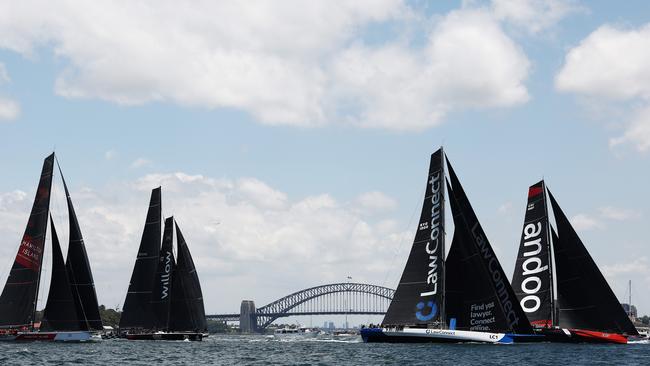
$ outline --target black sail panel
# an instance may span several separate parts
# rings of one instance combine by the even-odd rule
[[[492,247],[489,242],[463,189],[448,159],[447,164],[453,193],[450,192],[450,197],[452,194],[457,202],[459,215],[464,223],[467,229],[466,233],[475,245],[483,266],[487,271],[494,292],[498,299],[497,304],[505,315],[508,322],[509,329],[517,333],[528,334],[533,332],[532,328],[516,297],[507,277],[500,264]]]
[[[139,248],[129,285],[128,292],[124,303],[123,310],[120,320],[120,328],[142,328],[149,329],[153,327],[153,318],[151,312],[151,300],[154,288],[154,277],[158,267],[161,241],[161,188],[159,187],[152,190],[149,207]]]
[[[79,327],[83,330],[95,330],[99,331],[103,330],[103,324],[99,312],[99,308],[93,278],[87,253],[80,227],[64,177],[59,166],[59,170],[66,195],[69,220],[69,246],[66,261],[66,265],[77,312],[81,318]]]
[[[444,281],[444,177],[443,154],[442,148],[431,155],[429,171],[426,186],[426,191],[419,223],[408,259],[395,293],[383,321],[387,325],[421,325],[440,322]]]
[[[160,250],[156,273],[154,279],[154,290],[151,299],[151,305],[153,320],[153,328],[160,330],[168,330],[170,319],[170,309],[173,286],[173,270],[175,265],[175,260],[173,252],[173,217],[170,217],[165,220],[162,245]]]
[[[54,154],[50,154],[44,161],[36,194],[28,221],[19,249],[0,298],[0,327],[30,325],[34,320],[38,289],[46,235],[53,170]]]
[[[186,242],[176,222],[176,234],[178,247],[177,258],[177,263],[173,277],[173,286],[170,325],[171,330],[182,331],[207,331],[207,324],[204,307],[202,292],[198,275],[193,260]]]
[[[50,331],[74,331],[80,329],[80,319],[77,313],[69,280],[58,238],[53,220],[50,217],[50,223],[52,238],[52,270],[50,286],[47,302],[43,314],[43,319],[40,329]]]
[[[558,231],[558,239],[553,243],[555,259],[555,272],[558,295],[559,326],[566,328],[575,328],[614,333],[625,333],[629,335],[637,335],[638,333],[615,295],[562,210],[549,190],[549,195]]]
[[[525,217],[520,242],[519,250],[514,270],[512,286],[519,301],[531,324],[538,327],[548,327],[553,326],[553,302],[548,227],[548,214],[543,180],[529,187]]]
[[[446,273],[446,280],[445,305],[447,322],[451,322],[454,318],[456,322],[456,329],[464,330],[500,332],[512,330],[509,324],[507,316],[499,304],[500,299],[492,284],[491,276],[483,262],[482,258],[470,234],[452,188],[448,185],[447,191],[454,221],[454,233],[449,254],[445,263]]]

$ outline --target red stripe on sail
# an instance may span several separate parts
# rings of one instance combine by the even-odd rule
[[[16,258],[16,262],[23,266],[36,272],[40,269],[42,259],[43,247],[43,243],[32,239],[29,235],[25,235],[22,240]]]
[[[542,193],[542,187],[533,186],[529,188],[528,198],[530,198],[538,195]]]

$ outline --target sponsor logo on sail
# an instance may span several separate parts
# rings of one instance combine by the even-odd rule
[[[428,321],[434,318],[437,314],[437,306],[435,302],[433,301],[428,301],[425,306],[425,302],[419,302],[416,306],[419,311],[416,312],[416,318],[421,321]],[[428,314],[423,314],[423,309],[428,308]]]
[[[480,253],[487,262],[488,264],[488,270],[490,273],[490,277],[493,283],[503,311],[510,327],[514,327],[519,322],[519,318],[513,308],[513,303],[507,290],[508,285],[507,280],[502,277],[498,260],[489,246],[487,240],[481,232],[478,221],[472,226],[471,232],[478,247]]]
[[[431,290],[420,294],[421,297],[426,297],[434,295],[438,293],[439,247],[440,247],[441,229],[440,225],[441,223],[441,171],[439,170],[433,174],[429,180],[430,187],[432,192],[431,201],[432,206],[431,210],[430,235],[426,244],[425,249],[429,262],[429,269],[427,274],[426,283],[431,286]]]
[[[169,289],[171,273],[171,255],[172,255],[171,251],[167,251],[163,261],[165,261],[164,272],[161,276],[160,279],[162,287],[161,296],[161,300],[167,298],[169,294]]]
[[[542,248],[541,239],[542,226],[541,222],[526,224],[523,231],[524,239],[523,247],[525,251],[523,255],[525,259],[521,266],[523,280],[521,284],[521,290],[527,295],[521,299],[520,304],[525,312],[530,313],[537,311],[541,304],[539,296],[537,295],[542,286],[542,282],[539,274],[548,270],[548,265],[542,265],[542,259],[538,256],[541,252]]]

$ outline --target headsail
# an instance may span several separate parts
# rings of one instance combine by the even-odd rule
[[[533,332],[532,328],[519,304],[512,288],[494,252],[458,179],[448,159],[447,162],[451,184],[452,192],[449,192],[450,196],[453,195],[458,205],[458,211],[463,220],[467,229],[466,233],[475,244],[482,263],[488,274],[494,293],[498,295],[497,305],[505,315],[508,323],[509,329],[517,333],[524,334],[528,334]]]
[[[383,324],[394,325],[423,325],[437,322],[442,324],[441,309],[443,304],[444,280],[444,176],[443,153],[442,148],[431,155],[429,171],[427,179],[425,195],[420,219],[412,247],[404,270],[394,296],[384,317]]]
[[[155,283],[151,301],[151,306],[153,318],[153,329],[164,330],[169,329],[170,313],[173,279],[173,269],[175,265],[175,260],[173,252],[173,216],[165,219],[163,238],[159,256],[157,271],[154,278]]]
[[[173,278],[170,329],[176,331],[207,331],[207,325],[201,288],[197,272],[191,255],[189,249],[177,223],[175,223],[176,227],[176,235],[178,247],[177,258],[177,264],[174,268]]]
[[[42,323],[40,329],[51,331],[62,331],[60,330],[72,331],[80,329],[80,318],[77,313],[69,280],[54,223],[50,216],[50,225],[52,237],[52,270],[50,286],[47,302],[44,310]]]
[[[503,307],[499,305],[500,299],[492,284],[492,276],[489,272],[465,222],[462,211],[451,187],[447,182],[447,190],[454,221],[454,232],[450,251],[445,264],[446,272],[446,315],[448,320],[456,319],[456,328],[462,330],[502,332],[514,329],[509,325],[508,316]]]
[[[54,157],[54,152],[44,160],[39,183],[30,215],[17,255],[8,277],[0,299],[0,327],[30,325],[34,320],[39,282],[46,234],[49,209]]]
[[[548,327],[553,326],[553,312],[552,273],[550,257],[551,256],[548,227],[549,229],[549,222],[544,181],[543,180],[529,187],[527,206],[517,259],[514,270],[512,286],[519,301],[531,324],[541,327]]]
[[[66,265],[77,312],[80,317],[80,328],[83,330],[103,330],[103,324],[99,312],[99,308],[92,274],[83,238],[78,221],[64,177],[59,166],[59,170],[66,194],[69,222],[69,246],[66,261]]]
[[[149,207],[139,248],[123,308],[123,312],[120,321],[120,328],[149,328],[153,327],[154,323],[151,311],[151,300],[153,295],[154,285],[154,276],[158,267],[161,241],[161,188],[159,187],[152,190]]]
[[[555,257],[555,268],[558,296],[559,326],[567,328],[575,328],[614,333],[624,333],[630,335],[638,335],[637,331],[618,300],[577,234],[550,191],[549,195],[558,231],[557,240],[553,242]]]

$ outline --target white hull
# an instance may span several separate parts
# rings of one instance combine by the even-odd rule
[[[370,334],[362,331],[362,335],[368,342],[379,341],[407,342],[419,342],[450,343],[475,342],[482,343],[513,343],[513,339],[505,333],[498,333],[440,329],[407,328],[400,329],[390,328],[373,329]]]
[[[12,334],[4,334],[0,337],[0,341],[11,341],[26,342],[35,341],[58,342],[96,342],[101,341],[101,337],[99,334],[95,334],[91,332],[81,331],[59,331],[57,332],[19,332]]]

